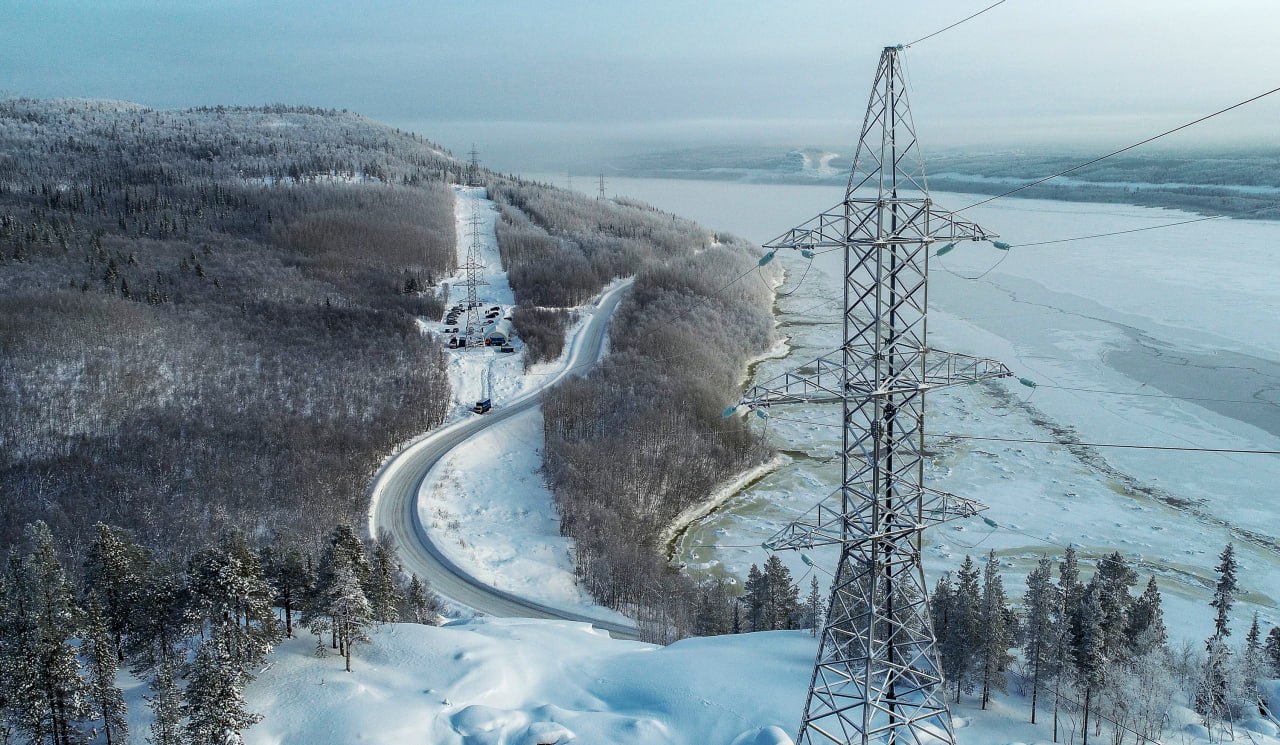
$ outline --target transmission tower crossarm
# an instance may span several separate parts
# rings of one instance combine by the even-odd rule
[[[785,526],[764,542],[763,546],[770,550],[806,550],[829,545],[840,545],[848,540],[842,530],[846,528],[856,530],[859,541],[911,538],[919,532],[942,523],[973,517],[989,508],[980,502],[931,488],[913,484],[903,484],[903,492],[916,491],[920,496],[920,513],[916,515],[907,514],[895,522],[893,529],[866,533],[861,520],[865,518],[864,513],[872,507],[874,500],[866,495],[859,495],[861,502],[854,504],[851,512],[846,513],[821,502],[812,513]]]
[[[939,208],[928,198],[893,198],[879,199],[869,197],[865,199],[855,198],[845,201],[763,244],[765,249],[834,249],[854,245],[885,246],[912,243],[932,244],[936,242],[985,241],[1000,237],[995,233],[987,231],[977,224],[959,217],[953,212]],[[884,209],[900,212],[899,231],[886,236],[876,216]]]

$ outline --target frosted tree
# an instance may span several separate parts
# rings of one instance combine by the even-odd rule
[[[80,612],[74,603],[72,589],[59,560],[52,535],[45,523],[38,522],[27,527],[27,538],[32,548],[22,567],[23,580],[17,588],[16,600],[24,605],[19,630],[19,653],[28,658],[21,668],[23,694],[32,697],[20,703],[29,713],[24,719],[32,739],[38,741],[48,735],[54,745],[68,745],[81,739],[79,725],[90,713],[75,647],[75,638],[79,631]],[[43,713],[34,707],[44,707]]]
[[[956,574],[956,584],[947,613],[946,629],[940,643],[944,677],[950,680],[955,689],[956,702],[960,701],[960,693],[974,691],[978,646],[978,628],[981,598],[978,570],[971,556],[967,556]]]
[[[261,719],[259,715],[249,712],[243,694],[245,677],[237,663],[228,652],[222,626],[215,626],[210,638],[201,644],[194,661],[190,678],[185,692],[186,740],[189,745],[239,745],[243,742],[241,732]]]
[[[1269,666],[1269,673],[1273,675],[1280,675],[1280,627],[1273,627],[1268,634],[1264,647],[1264,656]]]
[[[1169,667],[1167,650],[1161,637],[1164,629],[1148,626],[1135,641],[1124,674],[1115,676],[1108,687],[1110,697],[1122,703],[1128,717],[1129,726],[1137,733],[1140,741],[1159,741],[1168,720],[1169,710],[1178,687]]]
[[[930,620],[934,635],[940,645],[946,636],[952,604],[954,601],[954,593],[949,572],[944,572],[937,581],[929,599]]]
[[[414,623],[429,625],[436,625],[439,611],[439,605],[429,586],[421,580],[415,573],[412,577],[405,595],[405,601],[408,611],[408,618]]]
[[[1099,561],[1095,574],[1089,584],[1098,587],[1098,598],[1103,615],[1101,623],[1105,638],[1106,656],[1109,660],[1118,661],[1127,656],[1128,639],[1126,634],[1129,618],[1129,613],[1133,600],[1129,590],[1137,582],[1137,576],[1118,551],[1114,551]]]
[[[185,737],[182,720],[184,707],[182,693],[176,681],[175,668],[177,663],[176,656],[171,652],[160,656],[148,686],[151,695],[145,697],[153,715],[153,720],[150,726],[150,736],[146,739],[150,745],[184,745]]]
[[[241,533],[233,531],[225,535],[220,546],[201,551],[189,560],[188,587],[209,627],[221,627],[220,636],[231,659],[246,676],[264,661],[267,654],[282,638],[281,630],[275,616],[273,602],[275,591],[267,582],[257,555],[249,546]]]
[[[1106,681],[1108,662],[1106,655],[1106,635],[1102,625],[1104,617],[1100,587],[1094,586],[1087,590],[1081,602],[1078,617],[1078,633],[1073,646],[1072,661],[1081,686],[1084,690],[1083,729],[1083,745],[1088,745],[1090,717],[1094,695]]]
[[[265,574],[276,592],[274,602],[284,610],[285,636],[291,639],[294,635],[294,613],[300,609],[302,602],[315,580],[310,567],[297,550],[288,547],[281,549],[269,546],[263,549],[261,561]]]
[[[1243,689],[1242,693],[1246,702],[1258,703],[1260,699],[1259,694],[1258,681],[1265,676],[1265,664],[1258,613],[1253,614],[1251,625],[1246,637],[1243,653],[1242,668],[1241,672]]]
[[[373,548],[373,554],[365,590],[373,619],[378,622],[395,622],[399,620],[397,609],[400,601],[396,580],[399,561],[389,537],[380,536]]]
[[[806,620],[811,632],[811,636],[815,636],[824,624],[825,603],[821,592],[818,579],[816,575],[811,578],[810,591],[806,599],[807,616]]]
[[[1234,603],[1235,596],[1238,592],[1237,565],[1234,555],[1233,545],[1228,543],[1220,555],[1220,561],[1216,569],[1218,577],[1213,598],[1209,605],[1216,610],[1214,637],[1221,639],[1230,635],[1230,620],[1229,615]]]
[[[1141,656],[1150,644],[1162,649],[1167,642],[1167,630],[1164,622],[1161,597],[1154,574],[1149,579],[1143,594],[1134,601],[1130,608],[1126,631],[1130,654]]]
[[[133,542],[126,533],[100,522],[94,525],[95,535],[87,550],[84,565],[84,586],[87,592],[96,593],[101,602],[114,648],[120,661],[124,661],[125,635],[129,632],[145,587],[145,579],[150,570],[151,559],[145,550]]]
[[[767,600],[767,586],[764,576],[757,565],[753,564],[749,570],[744,589],[745,589],[746,617],[747,627],[752,631],[758,631],[767,629],[765,611]]]
[[[989,554],[984,570],[978,622],[978,662],[981,673],[982,686],[981,705],[984,710],[990,700],[992,690],[1007,691],[1007,683],[1004,672],[1013,657],[1009,652],[1014,643],[1003,585],[999,572],[999,564],[993,549]]]
[[[1058,592],[1052,582],[1050,558],[1042,556],[1036,567],[1026,578],[1027,589],[1024,599],[1024,614],[1023,659],[1030,670],[1031,686],[1031,724],[1036,722],[1038,696],[1052,672],[1055,646],[1053,616],[1059,602]]]
[[[1197,686],[1193,702],[1195,711],[1200,714],[1205,727],[1212,730],[1214,722],[1228,717],[1231,687],[1231,676],[1233,664],[1230,651],[1223,639],[1215,635],[1210,637],[1207,642],[1206,656],[1200,679]]]
[[[793,582],[791,572],[777,555],[773,554],[766,561],[763,572],[765,588],[765,604],[764,621],[768,630],[780,630],[794,628],[794,621],[799,609],[799,589]]]
[[[121,690],[115,685],[115,678],[118,668],[118,657],[113,647],[104,608],[95,593],[90,593],[86,608],[81,651],[87,662],[88,682],[88,697],[95,710],[96,716],[103,721],[103,732],[107,745],[126,741],[128,732],[125,703]]]
[[[339,653],[345,657],[346,672],[351,672],[351,661],[353,648],[357,641],[368,641],[366,630],[373,620],[370,605],[356,576],[353,568],[349,566],[340,566],[333,578],[326,600],[325,606],[338,642]]]

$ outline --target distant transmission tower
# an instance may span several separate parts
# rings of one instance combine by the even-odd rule
[[[467,168],[467,185],[472,187],[483,186],[480,176],[480,167],[478,157],[478,153],[473,142],[469,155],[470,159]]]
[[[845,197],[840,204],[765,245],[770,249],[841,250],[844,257],[843,345],[838,350],[746,392],[740,403],[751,409],[793,403],[839,402],[843,407],[842,478],[839,507],[825,503],[769,539],[768,548],[800,550],[835,544],[840,551],[829,608],[796,743],[915,745],[955,742],[928,610],[921,558],[921,531],[942,521],[974,515],[983,505],[923,486],[924,394],[936,388],[1009,376],[1011,372],[998,362],[932,350],[926,343],[927,260],[933,243],[991,239],[995,235],[934,206],[929,195],[896,47],[887,47],[882,53]]]
[[[482,346],[484,341],[482,316],[478,295],[478,287],[489,283],[478,275],[485,267],[480,258],[482,220],[478,214],[473,214],[469,222],[471,242],[468,248],[466,262],[462,267],[466,272],[466,280],[464,284],[466,291],[466,307],[465,324],[459,337],[467,349]]]
[[[602,171],[599,176],[599,184],[598,199],[603,201],[607,199],[606,195],[604,175]]]

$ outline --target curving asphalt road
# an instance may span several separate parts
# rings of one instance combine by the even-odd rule
[[[572,340],[566,370],[548,378],[541,386],[494,408],[486,415],[471,415],[420,438],[390,460],[380,469],[371,487],[370,534],[376,536],[381,529],[389,530],[397,545],[404,568],[429,581],[436,592],[476,610],[493,616],[543,618],[588,622],[617,638],[634,639],[639,636],[636,626],[556,608],[489,586],[452,561],[433,543],[421,522],[417,504],[420,487],[432,467],[449,452],[479,432],[538,405],[547,389],[567,376],[578,375],[590,369],[601,357],[609,321],[623,294],[631,286],[629,280],[619,284],[604,294],[591,312],[592,317]]]

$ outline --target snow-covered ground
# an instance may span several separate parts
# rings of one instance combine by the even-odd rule
[[[543,437],[541,408],[533,408],[486,429],[441,459],[421,483],[418,505],[421,522],[435,545],[452,561],[489,585],[550,606],[629,624],[627,617],[596,605],[575,581],[572,541],[560,535],[558,513],[540,472]],[[505,354],[492,347],[450,350],[448,371],[455,401],[448,420],[477,416],[471,410],[476,400],[491,396],[495,409],[554,380],[568,368],[573,344],[568,342],[560,358],[533,366],[527,373],[523,370],[524,346],[516,339],[516,353]],[[460,260],[472,242],[471,217],[480,215],[480,255],[485,267],[479,296],[484,308],[499,304],[508,312],[514,299],[506,274],[502,269],[494,229],[496,210],[482,188],[457,186],[455,209]],[[573,341],[584,331],[587,313],[579,312],[567,335]],[[455,277],[453,297],[466,299]],[[605,293],[619,286],[613,282]]]
[[[371,633],[372,641],[356,647],[352,673],[344,673],[342,657],[315,658],[313,637],[304,634],[279,646],[246,692],[248,708],[264,718],[244,733],[246,745],[366,743],[373,745],[568,745],[790,745],[798,727],[817,641],[804,631],[758,633],[683,640],[667,647],[615,640],[585,624],[521,619],[476,619],[438,627],[390,623]],[[981,711],[973,695],[952,709],[959,745],[1046,745],[1051,742],[1050,717],[1042,710],[1039,724],[1028,724],[1028,702],[1012,688],[1010,696],[997,695],[988,711]],[[151,716],[143,698],[145,687],[122,672],[130,716],[130,743],[146,743]],[[1199,745],[1206,742],[1185,710],[1178,709],[1167,745]],[[1275,737],[1245,731],[1237,724],[1238,741],[1277,745]]]

